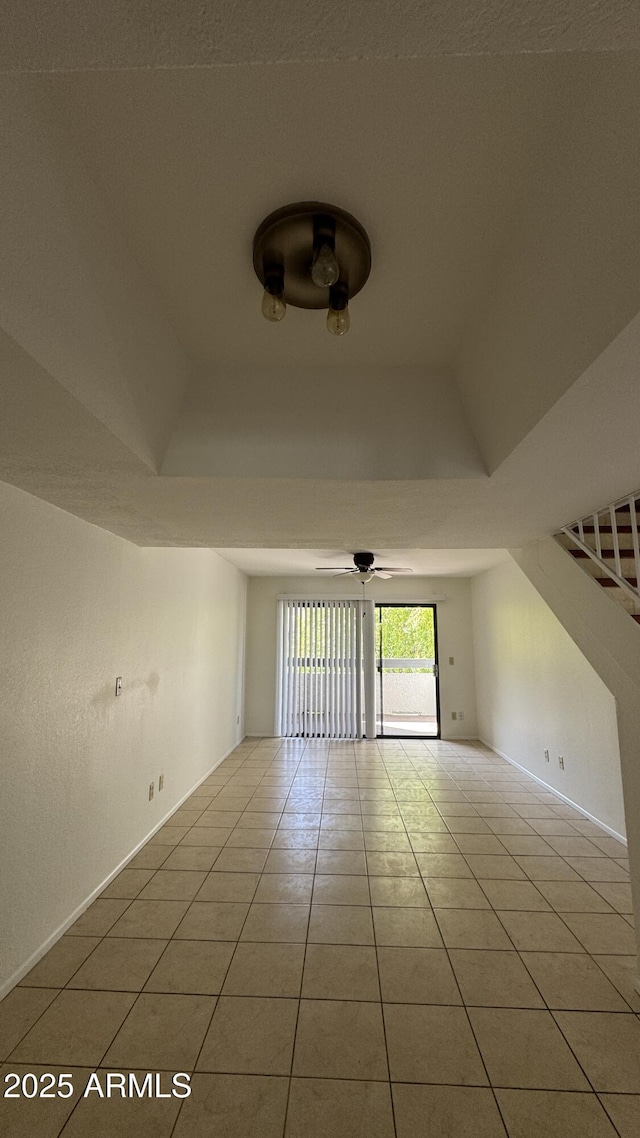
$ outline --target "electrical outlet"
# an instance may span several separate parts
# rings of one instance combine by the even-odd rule
[[[449,665],[452,666],[454,665],[454,658],[455,657],[451,656],[447,659],[449,660]]]
[[[564,758],[562,755],[558,755],[558,762],[560,769],[564,770],[565,763],[564,762]]]
[[[164,774],[161,774],[158,779],[158,790],[159,792],[163,790],[164,784]]]
[[[149,801],[153,800],[154,794],[154,782],[151,782],[149,786]]]
[[[458,720],[463,721],[464,719],[464,713],[463,711],[459,711],[458,714]]]
[[[544,753],[544,757],[546,762],[550,762],[550,757],[549,750],[545,748]]]
[[[122,677],[116,677],[115,686],[115,696],[117,697],[121,695],[122,689]]]
[[[453,721],[457,720],[458,716],[458,713],[454,711],[452,712],[451,713],[451,718]]]

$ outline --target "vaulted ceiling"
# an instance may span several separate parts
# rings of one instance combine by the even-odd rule
[[[0,57],[3,118],[0,298],[0,477],[140,545],[421,549],[489,548],[520,545],[640,485],[638,355],[640,344],[640,222],[637,207],[640,123],[640,23],[636,8],[609,0],[587,13],[576,1],[528,7],[501,3],[411,5],[279,3],[248,24],[241,6],[167,2],[154,22],[145,3],[117,3],[90,14],[79,4],[14,4]],[[270,326],[259,316],[260,288],[251,264],[251,238],[262,217],[283,203],[310,198],[330,201],[356,214],[370,234],[374,264],[369,282],[352,304],[352,331],[341,340],[326,335],[322,314],[291,309],[282,325]]]

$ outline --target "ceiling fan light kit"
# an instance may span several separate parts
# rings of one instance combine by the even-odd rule
[[[383,579],[390,579],[395,575],[412,574],[412,570],[408,568],[381,566],[383,567],[374,567],[375,555],[369,551],[360,551],[353,554],[354,568],[342,567],[336,573],[336,567],[316,567],[318,571],[328,571],[333,572],[335,576],[341,576],[357,574],[360,581],[364,584],[376,577]]]
[[[370,242],[364,227],[351,215],[335,206],[320,202],[300,202],[282,208],[270,214],[259,226],[253,240],[253,263],[255,272],[263,287],[262,314],[269,322],[278,323],[285,317],[288,304],[300,308],[327,310],[326,327],[336,337],[345,334],[350,328],[349,300],[361,290],[368,278],[371,266]]]

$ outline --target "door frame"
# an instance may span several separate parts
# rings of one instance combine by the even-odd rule
[[[436,734],[422,735],[395,735],[382,732],[376,734],[376,738],[383,739],[416,739],[421,740],[441,738],[440,678],[438,639],[437,606],[436,602],[384,601],[374,601],[374,611],[385,608],[429,608],[433,610],[434,643],[435,663],[435,684],[436,706],[437,730]],[[380,722],[383,726],[383,694],[382,667],[378,668],[376,663],[379,644],[376,644],[374,664],[375,670],[381,678],[378,685],[380,704]]]

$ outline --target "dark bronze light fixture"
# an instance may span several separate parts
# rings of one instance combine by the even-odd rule
[[[327,329],[334,335],[341,335],[348,331],[350,324],[348,301],[359,292],[367,281],[371,266],[371,253],[368,235],[361,224],[351,215],[336,207],[321,202],[301,202],[284,207],[269,215],[258,228],[253,242],[253,263],[256,274],[264,287],[262,312],[267,321],[278,322],[284,318],[287,304],[302,308],[327,310]]]

